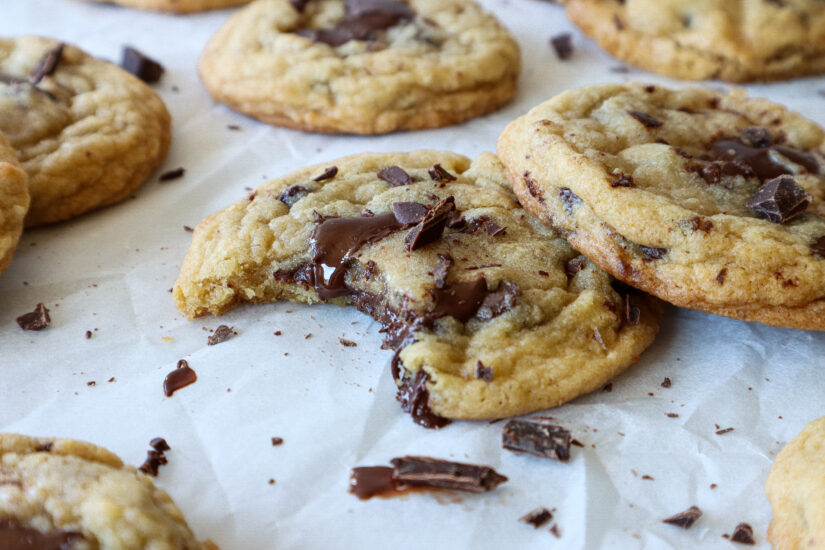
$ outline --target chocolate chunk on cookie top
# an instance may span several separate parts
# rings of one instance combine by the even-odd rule
[[[625,297],[611,287],[611,278],[581,258],[576,272],[568,274],[568,264],[580,255],[517,205],[498,158],[485,153],[475,161],[447,152],[422,151],[406,154],[364,154],[336,160],[337,174],[321,183],[311,181],[324,167],[309,167],[259,187],[251,200],[246,198],[202,222],[196,231],[173,294],[179,309],[189,317],[222,313],[240,303],[285,300],[352,304],[382,323],[387,347],[396,351],[392,369],[401,405],[421,426],[440,427],[450,418],[498,418],[554,406],[598,388],[630,365],[654,338],[660,307],[657,301],[634,295],[636,324],[625,319]],[[289,204],[282,200],[284,190],[312,184],[314,190]],[[404,172],[411,183],[394,185],[395,179],[380,176],[388,166]],[[598,329],[602,344],[592,337]]]
[[[675,91],[649,84],[594,86],[567,92],[547,101],[508,126],[499,139],[499,152],[515,191],[525,208],[562,234],[590,260],[622,281],[678,305],[740,319],[793,328],[825,330],[825,258],[822,253],[825,233],[825,131],[812,122],[769,101],[749,98],[739,91],[726,95],[710,89],[692,88]]]
[[[267,123],[311,131],[334,133],[376,134],[449,125],[495,110],[514,95],[521,63],[518,45],[503,27],[472,0],[257,0],[234,15],[210,41],[200,60],[200,73],[207,88],[216,100]]]

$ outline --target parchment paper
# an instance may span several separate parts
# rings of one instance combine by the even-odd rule
[[[614,380],[612,393],[595,393],[549,412],[586,447],[574,447],[568,465],[501,450],[501,423],[457,422],[438,432],[418,428],[399,408],[377,324],[353,309],[280,304],[242,307],[223,317],[187,321],[176,312],[169,293],[192,235],[182,228],[246,195],[246,189],[303,166],[359,152],[439,148],[474,156],[493,147],[504,124],[564,89],[600,82],[643,80],[675,86],[686,85],[637,70],[615,71],[621,65],[575,31],[558,6],[542,0],[482,0],[511,30],[522,46],[524,67],[517,98],[501,112],[457,126],[438,130],[365,138],[316,135],[262,125],[211,101],[194,70],[200,50],[232,10],[177,17],[71,0],[1,0],[0,35],[36,33],[69,41],[102,58],[118,60],[122,44],[130,44],[162,62],[168,71],[157,88],[174,116],[174,136],[169,160],[129,201],[71,222],[27,232],[9,270],[0,277],[0,430],[69,437],[102,444],[135,465],[142,463],[151,437],[164,436],[173,448],[156,482],[172,494],[200,538],[212,538],[225,550],[391,548],[399,549],[600,548],[733,548],[722,536],[743,520],[753,526],[761,549],[771,513],[762,487],[776,452],[809,421],[825,414],[825,334],[772,328],[674,308],[667,309],[657,342],[628,373]],[[420,454],[490,465],[511,479],[493,493],[477,496],[416,494],[396,499],[360,501],[346,492],[352,466],[382,464],[404,454]],[[748,88],[752,95],[767,96],[825,124],[825,80],[815,78]],[[166,399],[161,382],[180,358],[188,359],[199,381]],[[40,302],[50,307],[53,325],[40,333],[21,331],[14,319]],[[516,520],[538,505],[553,508],[561,539]],[[697,504],[706,514],[688,531],[660,523],[663,518]],[[560,32],[574,32],[575,54],[560,63],[547,40]],[[233,325],[239,334],[221,345],[206,347],[207,330],[221,324]],[[160,185],[157,174],[182,166],[187,170],[182,179]],[[342,347],[339,336],[355,341],[358,347]],[[272,447],[272,436],[283,437],[284,445]],[[666,376],[673,380],[670,389],[659,386]],[[716,436],[717,426],[736,430]]]

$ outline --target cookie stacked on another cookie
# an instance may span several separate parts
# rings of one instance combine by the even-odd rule
[[[20,166],[12,149],[4,137],[0,133],[0,274],[6,269],[10,263],[23,229],[24,218],[29,206],[28,178]]]
[[[314,303],[327,300],[342,305],[351,303],[384,324],[387,346],[397,351],[393,369],[402,405],[421,425],[440,426],[447,418],[470,419],[499,418],[553,407],[600,387],[627,368],[655,338],[662,304],[653,298],[614,290],[611,277],[585,260],[517,204],[498,158],[486,153],[474,161],[452,153],[425,151],[406,154],[362,154],[294,172],[260,187],[251,196],[205,219],[196,230],[173,293],[179,309],[189,317],[221,313],[243,302],[260,303],[287,300]]]
[[[825,330],[825,132],[815,124],[767,100],[748,99],[740,92],[725,95],[709,89],[670,90],[648,84],[594,86],[566,92],[534,108],[506,128],[499,140],[499,152],[517,195],[525,208],[551,226],[594,263],[625,282],[675,304],[722,315],[784,327]]]
[[[25,221],[27,227],[67,220],[85,212],[126,199],[165,158],[170,142],[170,117],[160,97],[141,81],[114,65],[91,57],[73,46],[43,38],[29,36],[0,40],[0,130],[9,141],[29,179],[31,205]]]
[[[14,434],[0,434],[0,547],[5,549],[38,548],[73,550],[206,550],[215,546],[210,543],[202,544],[194,537],[179,509],[165,492],[155,487],[149,477],[132,467],[125,466],[119,458],[106,450],[88,443],[68,439],[36,438]]]
[[[504,28],[471,0],[258,0],[234,15],[209,42],[200,62],[200,74],[209,92],[218,100],[243,113],[271,124],[318,132],[368,134],[439,127],[459,122],[493,111],[514,96],[520,66],[518,45]]]
[[[569,17],[603,48],[620,59],[658,73],[679,78],[698,80],[717,78],[735,82],[777,80],[825,72],[825,10],[820,0],[568,0],[564,3]]]

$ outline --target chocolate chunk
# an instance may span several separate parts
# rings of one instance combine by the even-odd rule
[[[423,220],[429,210],[427,205],[416,202],[397,202],[393,204],[393,213],[397,221],[405,226],[409,226],[417,224]]]
[[[416,15],[407,4],[398,0],[345,0],[347,17],[356,18],[379,15],[386,17],[392,16],[398,19],[411,19]]]
[[[383,169],[376,174],[378,178],[389,183],[393,187],[408,185],[415,183],[413,179],[408,173],[398,166],[393,165]]]
[[[748,523],[739,523],[735,528],[730,540],[733,542],[749,545],[756,545],[756,542],[753,535],[753,529]]]
[[[661,127],[663,123],[654,117],[646,113],[637,111],[628,111],[628,114],[631,116],[647,128],[656,128]]]
[[[794,163],[801,166],[810,173],[815,174],[819,173],[819,163],[813,154],[804,152],[792,147],[777,144],[760,147],[755,147],[744,143],[740,138],[719,138],[709,145],[711,160],[723,162],[720,166],[724,175],[742,175],[746,177],[754,176],[764,181],[784,175],[793,175],[792,169],[784,164],[776,160],[774,153],[778,153]],[[747,174],[743,167],[747,168]]]
[[[445,286],[449,271],[450,268],[454,265],[454,261],[452,257],[448,255],[439,254],[439,262],[433,269],[432,274],[435,287],[442,290]]]
[[[128,72],[147,83],[155,83],[159,81],[164,72],[164,68],[157,62],[132,47],[124,46],[122,54],[121,67]]]
[[[484,229],[489,236],[493,237],[506,234],[506,227],[502,227],[493,221],[489,220],[483,223]]]
[[[398,485],[393,477],[394,469],[390,467],[382,466],[375,466],[371,467],[359,467],[353,468],[350,475],[349,488],[349,492],[355,495],[360,499],[365,500],[377,495],[386,495],[391,494],[397,491]]]
[[[487,382],[492,382],[494,377],[493,367],[487,367],[479,360],[476,365],[475,376],[478,379],[483,380]]]
[[[278,446],[282,445],[284,441],[283,438],[279,437],[273,437],[272,436],[271,441],[272,446]]]
[[[160,452],[164,452],[172,449],[168,444],[165,439],[160,437],[156,437],[150,441],[150,445],[155,451]]]
[[[809,246],[814,254],[819,256],[825,258],[825,236],[823,236]]]
[[[558,191],[559,196],[563,204],[563,207],[567,215],[572,217],[575,208],[582,202],[581,198],[569,189],[567,188],[560,188]]]
[[[663,248],[647,247],[640,245],[639,244],[639,248],[647,259],[661,259],[665,257],[668,251],[668,250]]]
[[[149,450],[147,453],[147,457],[142,465],[138,467],[138,470],[147,474],[155,477],[158,475],[160,466],[167,464],[168,460],[162,453],[154,450]]]
[[[40,60],[30,76],[29,81],[32,85],[36,85],[42,81],[47,76],[52,75],[61,61],[65,44],[61,43],[46,52]]]
[[[329,180],[333,178],[337,175],[338,171],[337,166],[332,166],[325,169],[319,176],[315,177],[312,181],[319,182]]]
[[[747,208],[756,214],[774,223],[784,223],[803,212],[811,202],[812,198],[802,187],[797,184],[793,177],[787,176],[779,176],[764,183],[747,203]]]
[[[769,146],[774,142],[773,137],[769,131],[765,128],[746,128],[740,131],[744,139],[750,146],[760,148]]]
[[[569,461],[570,432],[562,427],[545,420],[523,420],[515,419],[507,422],[504,427],[502,434],[502,444],[503,448],[516,452],[529,454],[540,457],[553,459],[563,462]]]
[[[215,330],[213,334],[208,337],[207,342],[208,345],[215,345],[223,342],[230,338],[233,334],[233,327],[229,327],[226,325],[219,325]]]
[[[293,185],[284,189],[276,199],[290,207],[309,194],[313,192],[313,190],[301,185]]]
[[[11,550],[70,550],[80,545],[86,540],[82,533],[78,532],[57,530],[45,532],[24,525],[12,519],[0,519],[0,548]]]
[[[568,278],[572,278],[580,271],[585,268],[585,261],[582,257],[578,257],[570,260],[565,264],[565,272]]]
[[[553,519],[553,516],[551,512],[544,507],[538,507],[519,519],[519,521],[533,525],[536,529],[540,528]]]
[[[460,230],[466,226],[466,220],[459,211],[455,210],[450,212],[447,219],[446,227],[453,229]]]
[[[670,378],[666,376],[661,384],[661,387],[665,388],[669,388],[672,386],[672,382]]]
[[[634,187],[634,181],[632,175],[626,174],[621,174],[618,178],[613,180],[609,183],[611,187]]]
[[[435,164],[428,169],[428,174],[432,180],[440,183],[445,183],[457,180],[457,178],[446,170],[439,164]]]
[[[478,318],[484,321],[490,320],[508,311],[514,307],[518,296],[520,295],[520,290],[517,284],[504,281],[502,281],[496,291],[488,293],[484,299],[476,314]]]
[[[691,506],[689,509],[662,520],[665,523],[687,529],[691,527],[703,514],[701,510],[696,506]]]
[[[414,422],[426,428],[440,428],[449,424],[450,420],[437,415],[429,408],[429,393],[426,387],[426,383],[429,379],[429,375],[423,369],[419,369],[415,376],[412,380],[405,376],[401,381],[396,398],[400,401],[402,410],[409,413],[412,417]],[[393,369],[397,370],[398,368],[395,364]],[[398,378],[397,374],[394,374],[394,378]]]
[[[357,347],[357,343],[354,342],[350,340],[340,337],[338,339],[340,344],[344,346],[345,347]]]
[[[481,306],[488,293],[487,283],[485,277],[481,277],[471,281],[456,282],[443,288],[432,289],[428,290],[435,302],[435,306],[427,316],[432,319],[436,319],[446,316],[451,316],[462,322],[466,322],[475,315]]]
[[[159,176],[159,181],[164,182],[171,181],[183,177],[185,173],[185,169],[182,167],[174,169],[165,172]]]
[[[406,250],[411,252],[439,239],[445,227],[450,212],[455,209],[454,198],[449,196],[438,203],[427,211],[423,219],[409,231],[404,240],[406,246]]]
[[[21,329],[31,331],[40,331],[50,326],[50,320],[49,311],[43,303],[38,303],[33,311],[19,316],[16,320]]]
[[[163,385],[164,392],[167,397],[171,397],[175,391],[192,384],[197,381],[197,377],[195,371],[190,368],[186,360],[182,359],[178,361],[177,368],[166,376]]]
[[[499,474],[490,467],[447,461],[428,457],[412,456],[391,459],[394,470],[394,480],[410,486],[418,486],[451,489],[477,493],[491,491],[501,484],[507,481],[507,477]]]
[[[562,33],[551,38],[550,42],[557,56],[561,60],[568,60],[572,55],[574,50],[572,42],[572,35],[569,33]]]
[[[295,10],[300,13],[304,13],[303,12],[306,6],[309,2],[309,0],[289,0],[290,3]]]

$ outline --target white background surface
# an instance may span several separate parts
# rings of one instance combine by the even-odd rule
[[[734,548],[722,535],[744,520],[753,526],[761,549],[771,513],[762,487],[776,452],[809,421],[825,414],[825,334],[777,329],[673,308],[667,309],[658,341],[629,372],[615,380],[613,393],[594,393],[550,412],[587,447],[573,447],[569,465],[515,454],[500,449],[500,424],[457,422],[438,432],[421,429],[399,410],[377,323],[352,309],[281,304],[242,307],[223,317],[189,322],[176,312],[169,293],[192,235],[182,229],[245,195],[246,189],[297,168],[354,153],[439,148],[474,156],[493,147],[504,124],[555,93],[584,84],[635,79],[682,85],[638,70],[622,73],[609,70],[621,65],[576,33],[574,58],[560,63],[547,43],[550,37],[573,28],[559,7],[542,0],[484,0],[520,41],[525,59],[520,93],[508,107],[491,116],[441,130],[362,138],[315,135],[265,126],[212,102],[194,70],[199,51],[232,10],[178,17],[66,0],[1,0],[0,35],[38,33],[74,43],[99,57],[118,60],[122,44],[131,44],[163,63],[168,72],[157,87],[174,117],[172,152],[163,167],[137,192],[135,199],[71,222],[25,233],[12,265],[0,279],[0,430],[89,440],[113,450],[131,464],[141,464],[151,438],[163,435],[173,448],[157,482],[172,494],[200,538],[213,538],[224,550],[382,548]],[[511,479],[493,493],[479,496],[416,494],[396,499],[359,501],[345,491],[352,466],[381,464],[409,452],[491,465]],[[817,78],[748,88],[753,95],[771,97],[825,124],[825,80]],[[165,399],[161,382],[181,357],[198,373],[198,382]],[[52,327],[40,333],[20,331],[14,319],[42,301],[51,309]],[[555,509],[561,540],[516,520],[539,505]],[[662,518],[697,504],[706,514],[688,531],[660,523]],[[231,324],[240,334],[219,346],[207,347],[204,329]],[[157,174],[183,165],[185,178],[159,185]],[[358,348],[342,348],[339,336],[358,342]],[[271,447],[271,436],[284,437],[283,446]],[[674,382],[669,390],[659,386],[666,375]],[[734,432],[715,436],[716,424]]]

